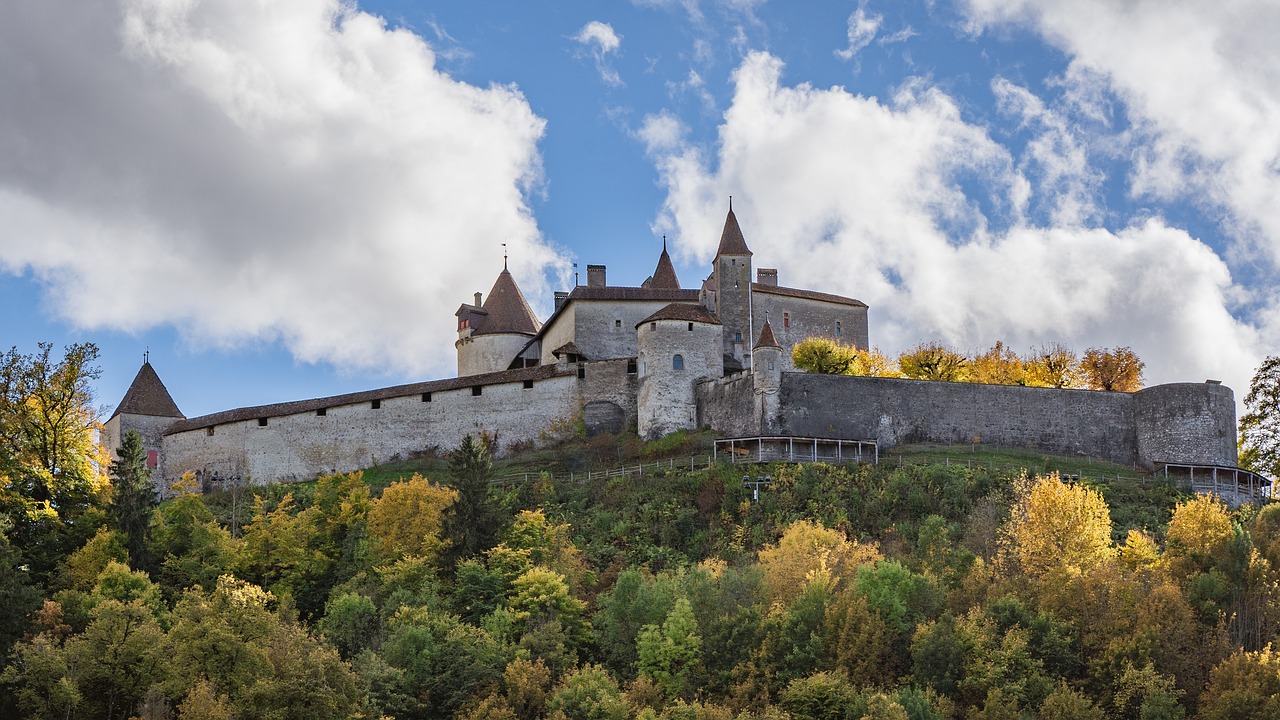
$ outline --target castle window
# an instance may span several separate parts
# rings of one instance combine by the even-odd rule
[[[684,370],[684,359],[682,355],[676,354],[673,358],[673,370]]]
[[[532,389],[534,386],[534,380],[524,380],[523,383],[523,389]]]
[[[471,389],[472,396],[482,396],[482,386],[473,386]]]
[[[268,424],[268,418],[263,417],[258,419],[258,427],[266,427]]]
[[[842,325],[840,321],[836,321],[835,326],[835,333],[836,337],[840,337],[842,333]]]
[[[376,399],[371,401],[371,409],[380,409],[381,405],[381,401]]]
[[[322,417],[327,415],[327,408],[319,408],[316,412],[316,416]]]
[[[651,322],[650,327],[651,330],[656,330],[656,322]]]
[[[783,327],[789,329],[791,320],[790,319],[790,312],[783,312]]]
[[[615,319],[615,328],[621,328],[621,320],[619,319]]]
[[[693,331],[694,327],[693,323],[689,321],[687,329],[689,331]]]
[[[146,467],[152,470],[156,469],[158,465],[158,452],[155,450],[147,450],[146,455]]]
[[[421,397],[421,401],[427,403],[432,402],[432,394],[429,392],[424,392]]]
[[[215,427],[211,426],[207,428],[206,432],[207,436],[214,436],[215,434]]]
[[[627,361],[626,372],[628,374],[637,374],[638,367],[637,366],[637,361],[634,359],[630,359]]]
[[[734,342],[739,343],[743,342],[742,341],[742,336],[741,332],[735,332],[734,338]]]
[[[580,362],[577,367],[577,375],[578,379],[586,379],[585,365]]]

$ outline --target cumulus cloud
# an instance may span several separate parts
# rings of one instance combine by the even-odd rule
[[[594,20],[589,22],[574,36],[574,40],[590,50],[595,62],[596,67],[603,81],[608,84],[618,86],[623,84],[620,75],[607,64],[607,56],[615,53],[621,48],[621,39],[609,24]]]
[[[1133,129],[1136,164],[1129,184],[1134,195],[1165,201],[1187,200],[1219,205],[1229,216],[1228,230],[1235,235],[1237,253],[1262,255],[1274,268],[1280,267],[1280,216],[1274,199],[1280,196],[1280,64],[1280,45],[1274,41],[1280,30],[1280,5],[1270,0],[1244,0],[1227,4],[1161,0],[1055,2],[1051,0],[968,0],[965,4],[975,29],[1012,25],[1029,27],[1070,56],[1073,78],[1101,78],[1122,102]]]
[[[1060,340],[1082,351],[1089,346],[1131,345],[1147,362],[1149,383],[1222,378],[1242,394],[1256,360],[1257,328],[1231,315],[1238,291],[1224,262],[1207,244],[1157,219],[1136,220],[1115,231],[1090,225],[1074,210],[1070,222],[1042,224],[1029,221],[1023,211],[1032,192],[1025,165],[981,128],[965,121],[952,98],[920,80],[906,84],[887,102],[851,94],[843,89],[781,84],[781,61],[766,53],[752,53],[735,72],[735,92],[714,148],[656,142],[650,146],[668,194],[657,226],[677,237],[677,249],[684,258],[706,263],[714,254],[729,194],[758,266],[778,266],[782,284],[827,290],[859,298],[870,305],[872,342],[893,353],[924,340],[937,339],[967,350],[989,347],[997,338],[1020,350]],[[1089,172],[1076,165],[1077,153],[1056,127],[1053,114],[1014,85],[999,83],[1009,110],[1044,128],[1054,147],[1030,151],[1035,163],[1067,163],[1056,170],[1068,188],[1081,181],[1080,202],[1087,204]]]
[[[337,0],[269,4],[208,0],[198,3],[128,0],[119,3],[84,2],[18,3],[0,26],[0,218],[0,270],[31,273],[45,281],[57,312],[78,326],[136,331],[168,323],[182,329],[192,344],[222,346],[263,339],[283,341],[299,360],[412,372],[444,372],[450,368],[454,309],[476,290],[487,291],[500,268],[503,241],[511,247],[511,267],[534,303],[545,297],[544,272],[564,264],[540,236],[525,198],[543,179],[537,145],[545,126],[514,87],[473,87],[437,71],[432,50],[419,38]]]
[[[869,14],[866,9],[866,2],[863,0],[848,18],[847,36],[849,44],[847,48],[835,51],[835,55],[845,60],[850,60],[874,41],[883,21],[883,16],[876,14]]]

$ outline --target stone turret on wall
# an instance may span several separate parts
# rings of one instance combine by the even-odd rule
[[[502,371],[509,368],[526,345],[538,332],[540,324],[504,262],[504,266],[483,304],[479,304],[482,296],[477,292],[475,305],[464,304],[457,310],[459,338],[455,343],[459,377]]]
[[[137,431],[141,437],[147,465],[153,472],[153,477],[159,482],[164,476],[164,455],[162,451],[163,432],[176,421],[184,419],[183,415],[148,360],[144,359],[142,366],[109,420],[104,424],[101,435],[101,441],[111,454],[113,459],[125,433],[131,430]]]
[[[760,432],[768,434],[776,432],[779,407],[779,394],[784,366],[783,351],[774,334],[770,321],[766,319],[752,353],[752,378],[755,397],[755,411],[759,421]]]
[[[638,351],[639,385],[637,402],[638,432],[643,437],[653,439],[677,430],[696,428],[697,422],[694,387],[701,382],[721,377],[723,370],[721,322],[703,306],[672,302],[636,325]]]

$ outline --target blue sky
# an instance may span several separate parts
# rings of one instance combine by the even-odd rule
[[[0,341],[30,351],[39,342],[95,341],[102,349],[99,400],[107,406],[121,398],[145,351],[187,415],[453,375],[454,310],[493,282],[505,252],[530,302],[545,318],[553,291],[573,284],[573,264],[607,264],[611,284],[639,284],[652,270],[665,234],[686,288],[705,278],[730,196],[758,266],[779,268],[781,283],[850,295],[870,304],[872,343],[892,354],[929,339],[972,351],[1000,341],[1021,350],[1057,341],[1076,347],[1131,345],[1146,360],[1148,383],[1223,379],[1242,397],[1254,367],[1280,344],[1275,276],[1280,262],[1280,7],[1271,2],[964,0],[784,3],[761,0],[636,0],[632,2],[418,2],[61,0],[11,7],[0,33]]]

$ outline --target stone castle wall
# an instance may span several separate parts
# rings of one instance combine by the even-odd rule
[[[795,370],[790,353],[794,345],[810,337],[832,338],[844,344],[868,349],[867,308],[771,293],[758,290],[752,294],[753,327],[759,332],[767,317],[776,339],[783,350],[782,359],[785,369]]]
[[[505,370],[529,340],[528,336],[511,333],[487,334],[473,335],[456,340],[458,377],[463,377]]]
[[[723,358],[721,352],[721,326],[717,324],[666,319],[640,325],[637,332],[642,371],[639,379],[638,412],[638,434],[647,439],[653,439],[677,430],[697,427],[697,409],[694,387],[703,381],[719,377],[723,374]],[[679,367],[674,366],[678,356]]]
[[[176,420],[171,417],[150,416],[121,413],[110,419],[102,428],[100,442],[108,450],[113,461],[117,459],[116,451],[122,442],[123,436],[130,429],[139,431],[144,451],[154,451],[157,455],[157,465],[151,474],[159,491],[168,485],[163,482],[166,456],[163,446],[163,433]]]
[[[1210,383],[1177,383],[1150,387],[1134,394],[1137,429],[1137,453],[1139,457],[1169,463],[1211,464],[1225,466],[1237,466],[1238,460],[1234,393],[1227,386]]]

